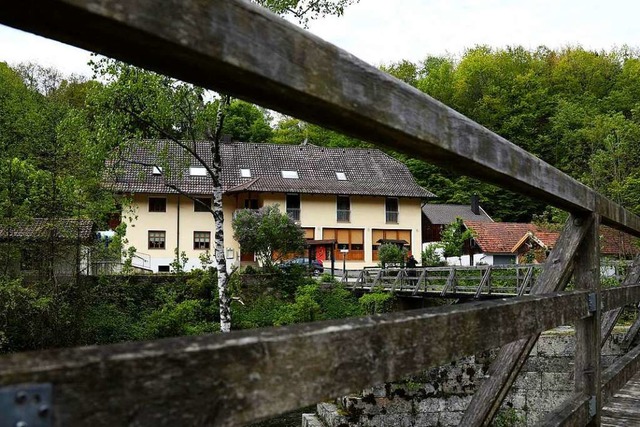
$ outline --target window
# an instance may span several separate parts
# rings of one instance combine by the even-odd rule
[[[408,244],[408,246],[403,246],[408,249],[412,248],[411,247],[411,230],[394,230],[376,229],[372,229],[372,256],[374,261],[378,260],[378,250],[380,245],[379,240],[391,240],[400,241],[405,240]]]
[[[389,223],[398,223],[399,213],[399,207],[398,198],[386,198],[385,206],[386,222]]]
[[[244,202],[244,207],[245,209],[258,210],[259,208],[259,203],[258,199],[245,199]]]
[[[344,172],[336,172],[336,176],[337,180],[341,181],[345,181],[347,180],[346,175]]]
[[[155,175],[161,175],[163,171],[163,167],[153,166],[152,174]]]
[[[158,272],[170,272],[170,266],[168,265],[159,265],[158,268]]]
[[[166,245],[166,231],[148,231],[148,249],[165,249]]]
[[[160,197],[149,197],[148,202],[149,200],[149,212],[166,212],[166,198]]]
[[[241,167],[240,172],[241,177],[245,178],[249,178],[253,175],[251,175],[251,170],[247,168],[242,168]]]
[[[286,211],[289,216],[295,221],[300,221],[300,194],[286,194]]]
[[[341,260],[344,258],[349,261],[350,260],[359,261],[364,260],[364,229],[323,229],[323,239],[335,239],[337,244],[334,253],[334,259]],[[342,249],[346,249],[350,251],[346,254],[339,251]]]
[[[203,167],[190,167],[189,170],[190,175],[193,176],[206,176],[207,172],[205,168]]]
[[[347,196],[337,196],[337,222],[350,222],[350,198]]]
[[[293,179],[299,179],[299,176],[297,171],[286,170],[282,170],[281,173],[282,178]]]
[[[212,198],[208,197],[197,197],[194,201],[194,211],[197,212],[209,212],[208,208],[207,207],[211,208],[212,204]],[[204,204],[205,206],[202,205]]]
[[[203,249],[205,250],[210,249],[210,245],[211,233],[207,231],[194,231],[194,249]]]

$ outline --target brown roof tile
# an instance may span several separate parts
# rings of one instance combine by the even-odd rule
[[[92,221],[87,219],[62,219],[34,218],[33,219],[17,220],[11,224],[7,223],[0,225],[0,241],[22,240],[31,241],[42,241],[48,239],[53,235],[56,240],[61,241],[74,241],[79,240],[84,242],[91,241],[93,237],[94,225]]]
[[[379,150],[366,148],[332,148],[309,145],[282,145],[259,143],[230,143],[221,145],[222,167],[222,182],[224,191],[288,192],[330,194],[389,196],[424,198],[435,197],[432,193],[418,185],[405,165]],[[152,175],[152,166],[161,163],[158,159],[164,156],[174,173],[169,182],[188,194],[210,194],[213,189],[210,179],[206,176],[189,176],[188,166],[201,166],[175,144],[167,141],[147,141],[120,153],[119,160],[110,162],[110,184],[114,191],[140,193],[176,193],[165,185],[162,175]],[[199,141],[194,148],[207,164],[211,164],[211,155],[207,141]],[[298,172],[299,179],[286,179],[281,176],[281,170],[294,170]],[[251,178],[245,178],[240,176],[240,168],[251,169]],[[336,172],[345,172],[347,181],[337,181]]]

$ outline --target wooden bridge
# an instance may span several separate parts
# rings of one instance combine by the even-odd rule
[[[542,264],[520,264],[518,265],[490,266],[489,265],[473,267],[458,266],[413,268],[366,268],[356,271],[357,275],[354,280],[349,280],[349,273],[342,276],[342,283],[352,290],[362,293],[378,290],[393,292],[402,296],[457,298],[462,299],[482,299],[521,296],[529,293],[542,269]]]
[[[343,320],[204,336],[8,355],[0,358],[0,382],[3,425],[33,425],[78,426],[151,425],[155,426],[194,425],[238,426],[372,385],[390,381],[489,348],[502,347],[487,379],[475,395],[461,423],[466,426],[488,425],[541,332],[559,325],[576,325],[575,393],[544,420],[543,425],[600,425],[604,404],[637,374],[640,363],[640,347],[634,347],[604,372],[600,366],[600,349],[625,305],[640,302],[639,263],[635,263],[621,287],[603,290],[599,281],[598,224],[603,223],[640,237],[640,218],[534,156],[428,96],[289,23],[246,2],[230,0],[26,0],[2,4],[0,22],[110,56],[268,107],[530,196],[571,212],[570,218],[528,296]],[[575,291],[562,292],[572,276]],[[37,402],[31,413],[20,409]]]

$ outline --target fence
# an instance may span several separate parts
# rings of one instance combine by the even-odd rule
[[[503,346],[489,378],[477,392],[462,424],[487,426],[541,330],[576,322],[575,396],[546,420],[547,425],[598,423],[602,400],[618,389],[638,370],[640,348],[635,348],[603,374],[599,364],[600,345],[625,304],[640,300],[637,262],[621,288],[600,290],[597,229],[600,222],[640,236],[640,218],[546,163],[435,100],[316,37],[248,3],[229,0],[26,0],[2,5],[0,17],[2,23],[114,57],[286,113],[528,195],[569,211],[572,215],[529,296],[370,317],[227,334],[9,355],[0,359],[0,383],[8,393],[16,391],[8,385],[41,383],[52,391],[52,409],[42,414],[56,425],[240,425],[447,362],[484,349]],[[559,294],[573,274],[577,290]]]

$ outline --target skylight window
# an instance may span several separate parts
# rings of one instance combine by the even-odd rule
[[[154,166],[153,167],[152,174],[155,175],[161,175],[163,170],[162,167]]]
[[[297,171],[286,170],[282,170],[281,173],[282,178],[293,179],[299,179],[299,176]]]
[[[241,168],[240,171],[241,177],[245,178],[249,178],[253,175],[251,175],[251,170],[247,168]]]
[[[336,172],[336,176],[337,180],[342,181],[346,181],[347,179],[346,174],[343,172]]]
[[[206,169],[203,167],[190,167],[189,170],[190,175],[193,176],[206,176]]]

